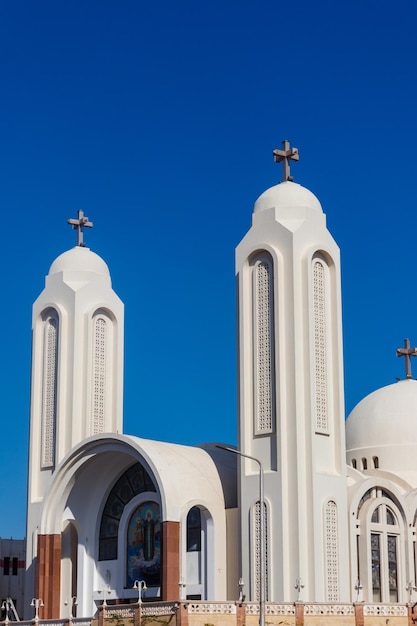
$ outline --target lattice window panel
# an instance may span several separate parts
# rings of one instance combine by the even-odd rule
[[[253,508],[253,526],[254,534],[252,543],[254,552],[254,594],[255,598],[259,603],[260,597],[261,564],[261,554],[260,550],[261,540],[261,528],[260,507],[260,503],[258,500]],[[268,564],[268,528],[267,507],[264,502],[264,516],[265,560],[265,588],[264,592],[265,600],[268,600],[269,579],[268,574],[269,569]]]
[[[58,352],[58,320],[56,316],[51,315],[46,318],[44,325],[43,377],[42,418],[41,466],[45,468],[53,466],[55,461],[56,415],[57,364]]]
[[[314,357],[315,379],[315,400],[316,430],[322,432],[328,432],[328,400],[327,377],[327,338],[326,315],[326,301],[327,297],[326,288],[326,267],[322,261],[315,259],[313,263],[313,305],[314,327]]]
[[[254,311],[255,323],[255,429],[256,434],[272,433],[274,427],[274,394],[273,390],[274,372],[273,315],[273,295],[272,262],[264,259],[257,262],[254,268],[255,312]]]
[[[339,602],[339,570],[338,547],[338,533],[337,506],[335,502],[331,500],[327,502],[325,513],[325,544],[326,564],[327,598],[327,602]]]
[[[92,406],[93,424],[93,434],[104,432],[105,428],[105,401],[106,379],[106,359],[107,337],[107,321],[101,317],[94,319],[93,373]]]

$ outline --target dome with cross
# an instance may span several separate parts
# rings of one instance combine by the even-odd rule
[[[109,277],[110,275],[108,266],[101,257],[86,247],[75,246],[75,247],[65,252],[56,258],[50,267],[49,271],[49,275],[55,274],[61,272],[89,272],[95,274],[100,274]]]
[[[346,436],[347,458],[349,464],[358,469],[379,469],[400,472],[406,477],[404,472],[408,472],[409,468],[415,467],[415,461],[417,453],[417,381],[409,378],[381,388],[366,396],[351,412],[346,423]]]
[[[311,209],[323,213],[322,207],[317,197],[311,191],[299,184],[291,181],[283,181],[262,193],[255,203],[254,208],[254,213],[258,213],[276,207],[287,209],[302,208]]]

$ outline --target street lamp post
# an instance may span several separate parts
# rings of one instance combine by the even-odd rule
[[[70,613],[70,620],[72,621],[74,618],[74,614],[72,614],[76,611],[76,607],[75,609],[72,608],[77,606],[78,603],[77,598],[78,597],[74,596],[69,599],[67,598],[64,604],[67,606],[70,604],[71,604]]]
[[[147,586],[145,581],[143,580],[135,580],[134,583],[133,588],[137,590],[138,592],[138,604],[140,605],[142,602],[142,591],[146,591],[147,590]]]
[[[259,623],[260,626],[265,626],[265,610],[266,570],[265,547],[266,542],[265,533],[265,528],[264,509],[265,505],[264,490],[264,475],[262,463],[259,459],[243,453],[235,448],[219,445],[215,445],[218,448],[256,462],[259,468],[259,497],[260,519],[260,535],[259,542],[260,564],[259,598],[259,608],[260,612]]]
[[[39,621],[39,609],[45,606],[42,599],[35,598],[34,597],[29,605],[35,608],[35,612],[34,621],[36,625]]]

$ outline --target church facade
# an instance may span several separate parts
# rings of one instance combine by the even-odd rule
[[[264,603],[302,601],[325,603],[405,603],[412,600],[416,580],[417,444],[417,382],[410,378],[372,393],[357,406],[345,424],[344,407],[340,259],[339,249],[328,230],[321,203],[310,191],[292,181],[288,165],[299,155],[286,143],[274,155],[284,166],[284,181],[268,189],[255,202],[250,229],[237,247],[239,401],[238,449],[215,443],[194,447],[148,440],[122,433],[124,305],[113,290],[109,269],[103,260],[83,244],[83,228],[91,225],[81,212],[71,223],[78,233],[77,246],[59,256],[50,267],[44,288],[34,305],[26,568],[26,607],[34,597],[44,600],[43,618],[69,617],[72,609],[68,600],[76,596],[78,615],[93,615],[103,602],[134,603],[142,593],[146,601],[222,601],[238,599]],[[393,433],[393,416],[401,416]],[[413,352],[404,347],[406,359]]]

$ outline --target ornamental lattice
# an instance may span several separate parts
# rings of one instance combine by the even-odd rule
[[[260,503],[258,500],[253,508],[254,532],[254,539],[253,543],[254,549],[254,554],[255,572],[254,576],[255,592],[255,598],[259,603],[260,597],[261,564],[261,555],[260,551],[261,539],[261,528],[260,507]],[[264,503],[264,535],[265,545],[264,543],[265,559],[264,563],[265,571],[265,587],[264,592],[265,600],[268,600],[268,587],[269,589],[268,573],[269,569],[268,564],[268,546],[267,539],[268,535],[267,516],[267,510],[266,503]]]
[[[255,371],[255,421],[257,434],[268,433],[272,432],[274,419],[273,386],[273,317],[272,313],[273,307],[272,263],[268,260],[260,260],[255,267]]]
[[[327,602],[339,602],[339,573],[338,550],[338,535],[337,506],[334,501],[329,500],[326,505],[325,514],[325,544],[326,566],[327,592]]]
[[[41,464],[42,468],[50,467],[54,465],[55,453],[56,412],[57,359],[58,335],[58,319],[56,315],[52,313],[46,318],[44,326],[44,357],[43,372],[42,425]]]
[[[325,268],[324,264],[321,260],[315,259],[313,265],[313,304],[314,326],[314,349],[315,371],[315,398],[316,420],[316,430],[323,432],[328,432],[327,370],[326,361],[327,350],[326,341],[327,328],[326,330],[326,299]]]
[[[105,428],[105,394],[106,372],[106,346],[107,332],[106,321],[101,317],[97,317],[94,321],[94,343],[93,366],[93,388],[92,392],[93,408],[92,412],[93,416],[93,434],[104,432]]]

